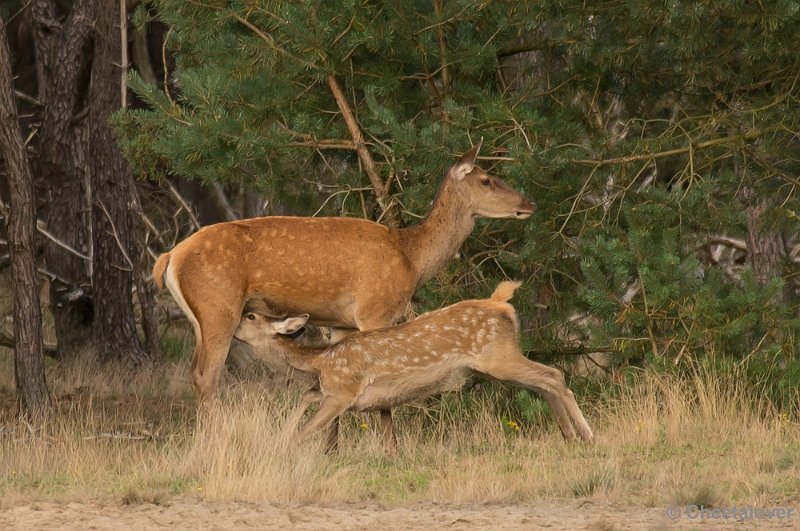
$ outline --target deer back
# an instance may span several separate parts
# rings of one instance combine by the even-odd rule
[[[214,225],[202,229],[177,246],[171,253],[171,265],[180,271],[181,290],[191,292],[196,300],[204,300],[203,292],[224,289],[245,299],[260,298],[270,307],[279,308],[287,314],[309,313],[314,324],[356,327],[355,316],[356,303],[371,303],[376,313],[383,311],[398,317],[416,284],[415,273],[398,246],[397,237],[384,226],[365,220],[346,218],[265,217]]]

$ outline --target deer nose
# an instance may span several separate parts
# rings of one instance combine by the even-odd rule
[[[526,199],[525,199],[518,208],[514,216],[518,219],[526,219],[534,213],[536,209],[536,205],[532,202]]]

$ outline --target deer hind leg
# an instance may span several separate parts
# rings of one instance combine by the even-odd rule
[[[228,333],[212,340],[208,340],[204,339],[201,351],[196,354],[195,364],[193,362],[192,377],[194,386],[197,393],[201,400],[205,400],[215,395],[218,389],[220,376],[227,356],[231,340],[233,335],[235,328]]]
[[[576,402],[573,394],[566,385],[563,375],[559,370],[527,359],[521,353],[517,355],[497,357],[481,364],[476,370],[500,380],[510,382],[537,392],[547,401],[553,411],[554,415],[565,438],[570,439],[575,438],[577,428],[578,436],[584,440],[591,440],[593,435],[591,430]]]
[[[319,390],[315,389],[310,389],[303,393],[300,403],[288,419],[287,424],[292,427],[296,426],[300,421],[311,404],[321,401],[323,396]]]
[[[291,430],[296,430],[296,427],[309,407],[314,403],[320,402],[324,395],[317,389],[309,389],[302,395],[300,403],[291,415],[287,421],[287,427]],[[332,453],[338,450],[339,418],[338,416],[333,419],[328,427],[328,432],[326,438],[326,453]]]
[[[201,401],[216,393],[220,372],[228,353],[233,335],[239,322],[244,304],[244,294],[239,287],[223,282],[201,267],[194,275],[181,275],[181,264],[186,265],[185,259],[173,256],[164,274],[165,285],[192,325],[195,336],[195,346],[192,359],[191,374],[195,390]]]
[[[328,426],[342,413],[351,405],[351,401],[329,395],[322,398],[319,408],[299,432],[298,437],[301,440],[306,440],[315,432]],[[330,446],[331,442],[329,432],[327,452],[331,450]]]
[[[302,395],[301,402],[291,420],[291,425],[294,426],[298,423],[311,404],[320,402],[323,398],[323,394],[318,389],[310,389]],[[338,450],[339,434],[339,417],[337,416],[328,424],[326,439],[326,453],[331,453]]]
[[[195,350],[192,367],[192,376],[195,389],[202,400],[214,395],[217,391],[221,372],[228,354],[233,336],[238,325],[243,307],[243,301],[230,300],[206,301],[202,313],[198,312],[198,318],[202,332],[199,344]]]

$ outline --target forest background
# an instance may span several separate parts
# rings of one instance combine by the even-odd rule
[[[722,371],[743,371],[774,405],[796,413],[800,366],[795,347],[798,330],[798,206],[800,58],[793,46],[800,29],[800,5],[790,1],[763,3],[698,2],[404,1],[286,2],[260,0],[191,2],[168,0],[116,2],[35,0],[2,2],[2,74],[15,105],[3,105],[2,211],[5,231],[3,267],[28,273],[14,279],[14,330],[4,330],[2,341],[15,349],[19,400],[24,412],[49,409],[42,357],[46,354],[63,363],[90,349],[97,360],[141,367],[162,359],[164,321],[175,318],[155,305],[149,273],[153,258],[207,222],[273,214],[355,216],[404,227],[423,218],[447,167],[482,137],[480,165],[536,201],[539,210],[528,222],[481,221],[456,258],[413,298],[415,312],[489,293],[501,278],[525,281],[515,304],[522,318],[522,345],[533,358],[567,367],[581,355],[584,368],[611,376],[612,385],[629,382],[642,367],[679,375],[706,365]],[[42,343],[37,286],[31,263],[48,287],[44,303],[55,333],[54,343]]]

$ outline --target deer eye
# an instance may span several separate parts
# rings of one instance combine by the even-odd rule
[[[251,321],[257,320],[255,314],[251,313],[248,313],[246,316],[247,319]]]
[[[491,184],[491,180],[488,178],[485,178],[481,179],[481,184],[484,186],[488,186]]]

